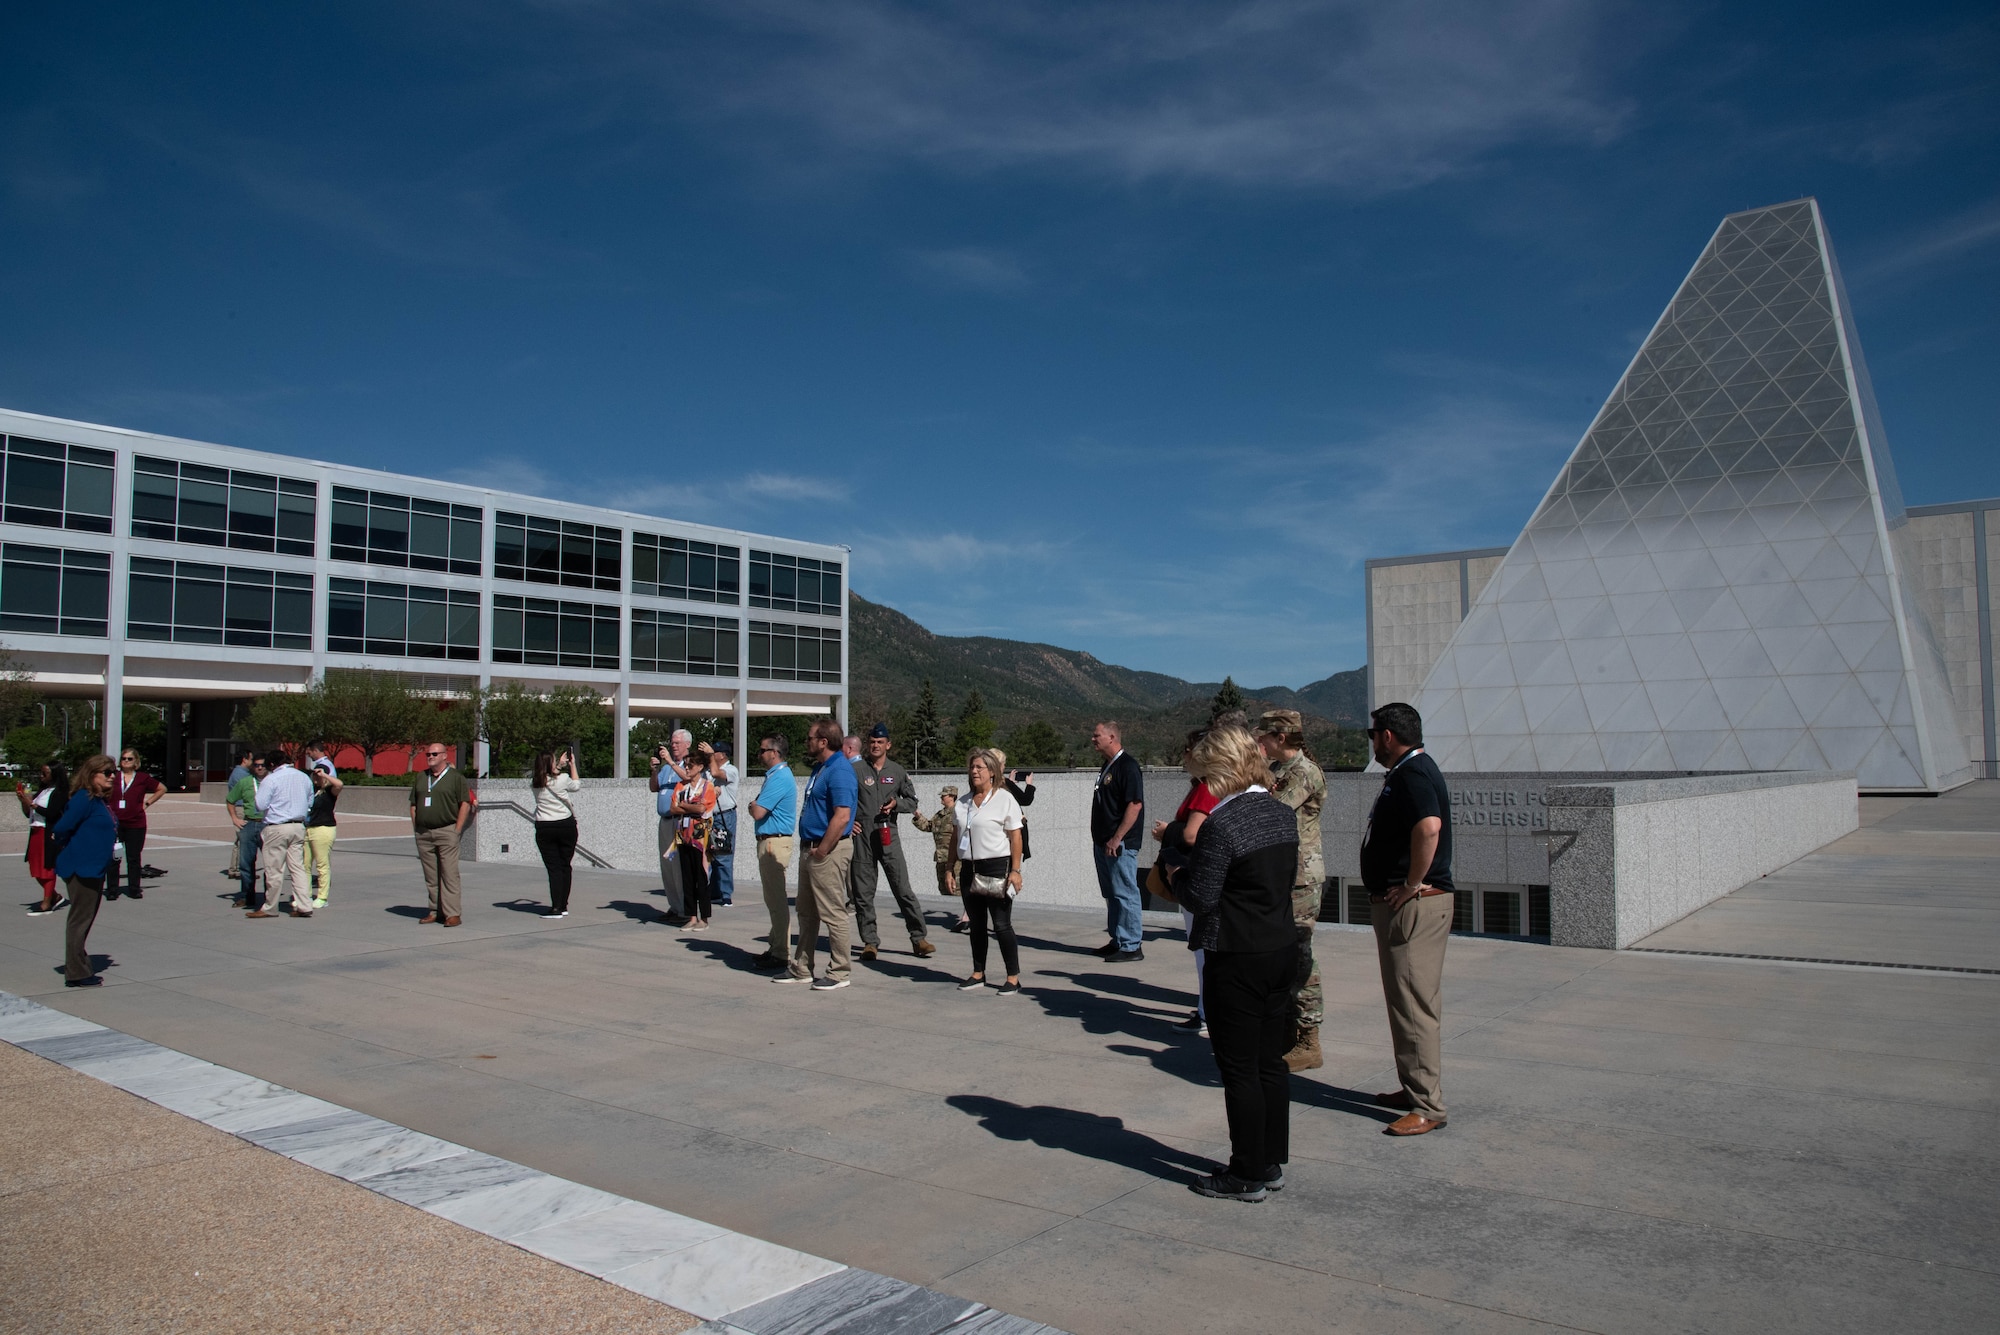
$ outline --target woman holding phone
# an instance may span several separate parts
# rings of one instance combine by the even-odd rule
[[[28,843],[25,856],[31,876],[42,888],[42,898],[39,904],[28,909],[29,915],[45,915],[63,906],[65,901],[57,888],[57,879],[53,867],[54,856],[47,843],[47,828],[60,820],[68,800],[69,773],[60,763],[51,761],[39,767],[39,789],[31,796],[25,784],[17,784],[16,795],[30,823]]]
[[[531,787],[535,800],[535,842],[547,873],[551,907],[542,914],[546,918],[567,918],[572,882],[572,863],[578,840],[578,828],[572,800],[581,787],[574,751],[566,749],[558,752],[540,752],[535,759]]]

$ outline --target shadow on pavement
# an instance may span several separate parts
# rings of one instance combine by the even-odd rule
[[[692,953],[700,953],[734,971],[769,975],[776,970],[757,969],[756,961],[766,957],[766,951],[748,949],[708,936],[684,937],[682,943]]]
[[[621,913],[629,920],[642,923],[660,923],[672,925],[677,921],[662,909],[651,904],[620,899],[611,901],[601,907],[608,910],[614,910]]]
[[[854,968],[912,981],[956,983],[960,976],[939,968],[932,964],[913,962],[908,963],[880,957],[872,961],[861,961],[857,949],[854,953],[853,963]],[[940,958],[933,955],[932,960]]]
[[[118,967],[116,960],[108,955],[90,954],[88,958],[93,973],[100,973],[107,969]],[[59,964],[52,967],[54,972],[60,974],[65,973],[65,965]]]
[[[526,914],[541,916],[546,912],[549,906],[544,901],[522,898],[493,901],[493,907]]]
[[[1064,1151],[1141,1171],[1170,1181],[1186,1181],[1190,1175],[1217,1171],[1218,1164],[1205,1156],[1178,1149],[1125,1127],[1122,1119],[1053,1106],[1025,1106],[986,1096],[961,1094],[948,1096],[945,1103],[980,1120],[981,1127],[996,1137]]]
[[[414,919],[419,919],[427,915],[431,911],[428,906],[392,905],[386,907],[384,911],[393,915]]]

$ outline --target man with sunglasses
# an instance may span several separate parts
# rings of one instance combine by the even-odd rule
[[[415,776],[411,789],[411,816],[419,858],[425,878],[430,912],[419,921],[453,927],[461,925],[460,834],[471,809],[469,785],[462,773],[448,763],[446,746],[433,741],[424,748],[428,767]]]
[[[121,753],[109,801],[116,823],[118,840],[124,851],[122,873],[129,882],[123,892],[132,899],[143,898],[143,881],[148,869],[144,866],[143,853],[148,827],[147,811],[166,791],[158,780],[140,768],[140,755],[128,746]],[[120,863],[113,862],[104,898],[116,899],[120,892]]]
[[[769,971],[788,969],[791,956],[790,909],[785,878],[793,857],[798,803],[797,781],[788,764],[786,738],[769,735],[759,740],[759,761],[767,767],[762,786],[748,808],[753,819],[760,883],[770,922],[766,953],[757,957],[756,967]]]
[[[1370,816],[1360,851],[1361,872],[1371,903],[1371,916],[1401,1089],[1375,1096],[1378,1104],[1407,1114],[1384,1129],[1391,1136],[1420,1136],[1447,1124],[1441,1093],[1441,983],[1445,951],[1454,916],[1455,889],[1451,874],[1452,840],[1450,795],[1441,771],[1424,750],[1420,714],[1407,703],[1391,703],[1372,711],[1369,733],[1374,758],[1388,770]]]

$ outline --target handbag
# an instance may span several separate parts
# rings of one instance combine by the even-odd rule
[[[1004,900],[1012,897],[1006,876],[987,876],[975,872],[969,883],[968,893],[976,897],[989,899]]]
[[[710,828],[706,845],[707,851],[712,855],[729,854],[733,852],[733,837],[727,824],[715,818]]]

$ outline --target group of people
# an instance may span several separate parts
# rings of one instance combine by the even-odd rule
[[[663,880],[674,922],[692,933],[707,929],[714,905],[732,903],[738,809],[747,808],[770,931],[756,966],[816,992],[851,986],[850,934],[859,933],[864,961],[881,951],[875,908],[878,874],[885,875],[917,957],[935,955],[902,851],[899,816],[932,835],[938,890],[961,900],[972,962],[960,989],[1022,993],[1013,908],[1022,891],[1033,775],[1007,769],[1004,752],[980,747],[967,758],[966,789],[943,788],[939,810],[927,817],[881,723],[860,739],[824,718],[809,729],[803,786],[778,735],[758,739],[764,774],[755,796],[740,801],[741,778],[726,744],[698,744],[681,729],[650,758]],[[1289,1075],[1321,1065],[1322,987],[1312,945],[1324,875],[1320,831],[1326,776],[1306,752],[1300,714],[1272,709],[1252,726],[1240,712],[1189,735],[1183,758],[1191,783],[1173,818],[1149,827],[1161,849],[1146,888],[1182,910],[1199,1003],[1186,1025],[1208,1035],[1222,1083],[1232,1151],[1226,1168],[1191,1185],[1206,1196],[1257,1202],[1282,1189],[1289,1152]],[[1422,1135],[1447,1124],[1440,1086],[1441,970],[1454,912],[1449,791],[1424,747],[1418,711],[1399,702],[1371,713],[1372,755],[1387,771],[1360,848],[1400,1084],[1375,1101],[1403,1114],[1384,1129],[1396,1137]],[[91,757],[66,784],[60,767],[45,767],[39,793],[17,793],[32,822],[26,861],[45,891],[40,913],[69,903],[65,983],[97,985],[85,945],[121,839],[136,893],[143,843],[124,834],[158,794],[137,778],[137,754]],[[229,785],[227,808],[239,830],[234,867],[247,917],[273,917],[286,890],[293,917],[307,918],[327,904],[339,779],[322,746],[307,746],[304,771],[283,751],[244,756]],[[1143,773],[1111,721],[1090,734],[1102,762],[1093,791],[1089,826],[1108,939],[1097,953],[1109,964],[1142,961],[1142,897],[1135,863],[1146,827]],[[410,788],[410,812],[430,903],[424,923],[460,926],[459,839],[477,800],[443,744],[431,743]],[[574,800],[581,784],[572,752],[538,754],[531,783],[536,844],[550,880],[549,917],[566,917],[578,834]],[[989,978],[989,951],[997,943],[1005,975],[997,987]],[[823,973],[815,967],[823,933],[829,954]],[[795,851],[801,851],[795,888],[787,885]]]
[[[332,851],[337,832],[336,806],[344,785],[324,743],[315,741],[303,747],[303,771],[288,752],[276,748],[261,756],[246,748],[228,778],[223,806],[236,831],[234,857],[223,873],[239,883],[230,903],[255,920],[276,917],[286,897],[293,918],[309,918],[329,902],[332,879]]]

